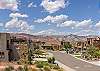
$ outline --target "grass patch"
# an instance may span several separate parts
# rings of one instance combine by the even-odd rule
[[[80,56],[76,56],[74,57],[81,58],[81,56]]]

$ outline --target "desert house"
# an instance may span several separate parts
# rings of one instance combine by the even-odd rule
[[[96,47],[100,49],[100,37],[97,37],[93,38],[87,38],[87,45],[90,46],[91,45]]]
[[[10,33],[0,33],[0,61],[15,61],[19,59],[19,55],[14,43],[15,43],[15,38],[12,37]]]
[[[6,33],[0,33],[0,61],[9,61],[10,60],[9,56],[10,58],[10,34]]]

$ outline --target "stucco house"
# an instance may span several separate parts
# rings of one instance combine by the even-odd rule
[[[9,61],[9,56],[10,52],[9,48],[10,50],[10,34],[6,33],[0,33],[0,61]]]

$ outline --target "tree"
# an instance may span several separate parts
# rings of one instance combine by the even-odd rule
[[[92,46],[90,46],[87,50],[87,52],[92,58],[95,57],[96,53],[98,50],[96,47]]]
[[[68,42],[64,44],[64,47],[68,54],[69,49],[73,46]]]
[[[95,55],[95,57],[99,59],[100,57],[100,50],[96,51],[94,55]]]
[[[27,44],[22,44],[18,47],[20,48],[19,53],[20,59],[18,63],[21,64],[28,64],[28,48]]]
[[[32,56],[33,54],[31,48],[29,48],[28,53],[28,64],[32,64]]]
[[[84,54],[81,55],[87,59],[100,58],[100,50],[94,46],[92,46],[88,47],[88,48]]]
[[[32,54],[32,49],[31,44],[32,46],[31,42],[32,44],[32,39],[31,41],[29,37],[28,44],[28,64],[32,64],[32,58],[33,52]]]

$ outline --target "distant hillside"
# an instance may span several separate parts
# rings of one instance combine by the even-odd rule
[[[60,41],[64,40],[65,41],[71,42],[82,41],[86,41],[86,38],[91,38],[98,37],[93,35],[85,36],[80,36],[71,34],[69,35],[50,35],[52,36],[48,35],[50,36],[40,35],[33,35],[22,33],[12,33],[9,35],[17,37],[26,37],[27,39],[31,38],[29,39],[42,39],[40,40],[49,39],[51,38],[52,39],[56,39]]]

